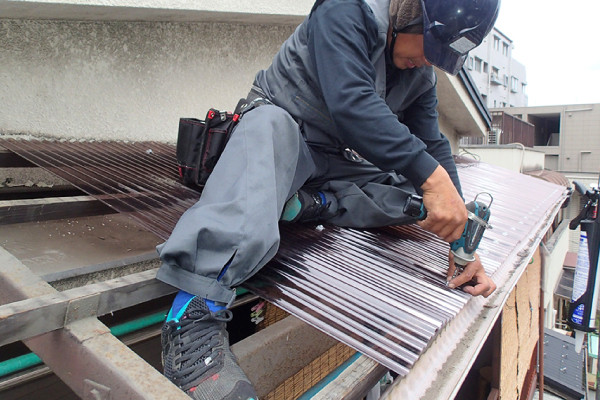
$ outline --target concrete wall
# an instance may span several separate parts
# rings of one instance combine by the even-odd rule
[[[314,1],[260,0],[253,2],[226,0],[217,3],[206,0],[172,2],[165,0],[12,0],[0,2],[0,17],[0,32],[0,133],[42,135],[59,137],[175,141],[179,117],[204,117],[209,107],[232,110],[240,98],[246,95],[257,71],[268,66],[280,46],[310,11]],[[453,150],[457,153],[459,135],[482,136],[488,128],[459,79],[439,71],[440,128],[449,139]]]
[[[159,22],[87,22],[4,20],[0,24],[0,132],[40,134],[65,137],[175,141],[179,117],[203,117],[209,107],[233,110],[238,98],[246,96],[257,70],[267,67],[283,41],[293,32],[294,26],[270,26],[211,23]]]
[[[175,1],[167,0],[5,0],[0,3],[0,17],[8,19],[82,20],[158,21],[207,21],[214,22],[275,23],[292,24],[302,20],[308,13],[315,1],[309,0],[255,0],[251,2],[239,0],[179,0]]]
[[[549,154],[558,154],[558,171],[565,172],[585,172],[598,173],[600,166],[600,104],[584,104],[580,105],[565,105],[534,107],[525,107],[503,108],[497,109],[512,115],[521,115],[523,120],[535,124],[534,118],[555,114],[560,114],[560,141],[559,146],[536,146],[536,149],[544,150]]]
[[[543,287],[544,293],[544,307],[546,310],[544,325],[550,329],[554,329],[555,325],[554,292],[559,280],[563,268],[565,256],[569,248],[570,232],[568,228],[569,220],[564,220],[552,236],[546,245],[549,253],[546,256],[544,274],[544,283]]]
[[[567,106],[563,112],[564,117],[561,120],[561,150],[560,167],[562,171],[589,172],[598,172],[600,168],[600,103],[595,105]]]
[[[544,153],[530,148],[525,148],[515,145],[473,145],[469,146],[460,146],[464,151],[469,153],[478,158],[484,162],[495,165],[517,172],[540,170],[544,168]]]

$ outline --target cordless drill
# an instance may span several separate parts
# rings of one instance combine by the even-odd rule
[[[490,217],[490,208],[494,198],[488,193],[479,193],[474,200],[466,204],[468,215],[468,219],[460,239],[451,244],[451,251],[454,256],[455,269],[453,278],[461,274],[468,263],[475,260],[474,254],[478,247],[486,227],[492,229],[488,222]],[[414,194],[408,197],[404,206],[404,213],[418,220],[424,220],[427,216],[427,211],[424,206],[422,197]],[[479,196],[484,194],[489,196],[490,200],[489,205],[477,200]]]

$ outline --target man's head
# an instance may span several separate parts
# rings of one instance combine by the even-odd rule
[[[498,15],[501,0],[390,0],[390,33],[389,38],[390,52],[397,67],[402,69],[432,64],[454,76],[461,68],[470,50],[478,46],[492,29]],[[422,43],[422,54],[408,52],[407,45],[400,42],[408,40],[410,48]]]

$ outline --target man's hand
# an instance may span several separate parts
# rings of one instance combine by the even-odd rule
[[[448,174],[442,166],[438,166],[421,187],[423,191],[423,203],[427,211],[427,218],[418,223],[422,228],[435,234],[445,241],[450,243],[460,238],[466,224],[468,215],[464,202],[460,196]]]
[[[452,288],[458,287],[473,280],[476,286],[467,286],[463,287],[463,291],[474,296],[482,295],[487,298],[490,295],[496,290],[496,285],[486,274],[480,260],[478,255],[474,253],[475,261],[468,263],[463,272],[454,279],[450,280],[455,270],[454,257],[450,251],[449,256],[449,265],[447,277],[449,281],[449,287]]]

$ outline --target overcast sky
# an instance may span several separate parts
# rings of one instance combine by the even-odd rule
[[[600,103],[600,0],[502,0],[500,14],[495,27],[514,41],[513,58],[525,65],[528,85],[526,89],[530,106],[573,104]]]

